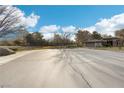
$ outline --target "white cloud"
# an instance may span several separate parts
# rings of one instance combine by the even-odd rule
[[[84,28],[82,29],[90,31],[92,34],[93,31],[97,31],[96,30],[95,26],[89,26],[91,27]]]
[[[48,26],[43,26],[41,27],[39,32],[41,32],[44,36],[45,39],[49,39],[53,37],[54,35],[54,33],[62,34],[60,33],[63,32],[75,33],[76,29],[76,27],[72,26],[72,25],[64,27],[59,26],[55,25],[46,25]],[[72,39],[74,39],[73,37]]]
[[[58,31],[59,29],[60,31],[60,26],[54,25],[47,25],[49,26],[44,26],[40,28],[40,32],[45,33],[53,33]]]
[[[74,41],[75,41],[75,37],[76,39],[75,35],[73,35],[69,38]]]
[[[53,38],[54,34],[55,33],[43,33],[43,35],[45,39],[49,39]]]
[[[41,16],[36,15],[33,13],[32,12],[29,16],[25,17],[24,16],[21,18],[22,22],[22,24],[26,25],[28,27],[35,27],[38,22],[38,21],[40,17]]]
[[[102,19],[94,25],[83,29],[88,30],[92,32],[93,31],[98,31],[103,34],[107,34],[114,35],[114,31],[117,30],[124,28],[124,13],[118,15],[116,15],[112,17],[109,19]]]
[[[54,25],[46,25],[48,26],[43,26],[41,27],[39,32],[41,32],[44,36],[45,39],[51,39],[54,35],[55,32],[59,32],[60,28],[60,26]]]
[[[13,16],[20,17],[19,21],[20,23],[20,19],[24,16],[24,12],[17,8],[18,7],[8,6],[0,6],[0,9],[4,9],[4,13],[3,11],[0,15],[0,21],[2,21],[10,11],[14,10],[13,14],[12,12],[11,15],[9,17],[10,19],[12,15]],[[15,24],[11,27],[17,26],[19,24]],[[1,27],[1,29],[2,29],[2,28]]]
[[[64,32],[68,32],[73,33],[76,31],[76,27],[75,27],[71,25],[72,26],[62,27],[62,31]]]
[[[18,8],[14,6],[0,6],[0,8],[5,7],[6,7],[6,11],[5,11],[4,15],[0,15],[0,19],[4,17],[9,11],[10,10],[12,9],[16,11],[17,12],[15,12],[10,16],[18,16],[19,18],[19,24],[15,24],[17,25],[21,24],[26,26],[27,27],[35,27],[38,22],[39,18],[41,17],[37,15],[33,13],[32,13],[28,16],[26,16],[25,12]]]

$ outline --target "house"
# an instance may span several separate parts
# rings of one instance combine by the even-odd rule
[[[106,42],[103,43],[103,46],[110,46],[114,47],[119,46],[120,42],[119,43],[120,39],[121,38],[114,37],[110,37],[112,38],[104,38],[102,39]]]
[[[104,42],[104,40],[88,40],[90,41],[86,41],[85,44],[86,47],[102,47]]]
[[[104,38],[100,40],[89,40],[85,42],[85,46],[88,47],[104,47],[102,46],[110,47],[114,47],[119,46],[119,41],[120,39],[115,37],[111,37],[109,38]]]

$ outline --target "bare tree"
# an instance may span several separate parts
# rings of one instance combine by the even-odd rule
[[[53,41],[54,45],[59,46],[62,44],[62,38],[60,34],[54,33]]]
[[[124,39],[124,29],[119,30],[115,31],[115,36],[120,38],[123,39]]]
[[[26,35],[25,39],[28,46],[42,46],[44,42],[43,35],[41,33],[37,32],[33,32],[31,35],[31,33]]]
[[[84,42],[85,42],[91,39],[92,37],[91,38],[91,33],[89,31],[85,30],[79,30],[76,34],[75,36],[77,37],[75,39],[78,46],[84,46]]]
[[[69,47],[68,46],[71,42],[70,37],[71,39],[72,33],[67,32],[63,32],[62,35],[62,41],[65,47]]]
[[[100,35],[103,37],[101,38],[112,38],[112,35],[104,34]]]
[[[67,32],[62,32],[59,34],[55,33],[53,38],[53,42],[55,46],[57,46],[62,49],[63,48],[67,48],[71,43],[72,45],[72,40],[70,39],[72,34]]]
[[[96,31],[93,31],[92,35],[92,39],[93,39],[96,40],[94,39],[98,40],[102,39],[102,38],[101,34]]]
[[[115,31],[115,36],[119,38],[120,38],[119,43],[119,49],[121,49],[121,48],[124,44],[124,29],[120,29],[120,30]]]
[[[16,27],[19,22],[20,15],[18,15],[18,11],[17,11],[16,7],[12,6],[0,6],[0,37],[8,33],[12,32],[15,27]]]

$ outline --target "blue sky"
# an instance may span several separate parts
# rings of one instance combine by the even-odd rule
[[[72,25],[79,27],[87,27],[93,25],[102,18],[109,18],[113,16],[114,15],[119,14],[124,12],[124,6],[97,6],[99,5],[95,6],[90,6],[92,5],[86,6],[87,5],[83,6],[84,5],[80,6],[56,6],[52,5],[50,6],[46,6],[38,5],[40,6],[35,5],[31,6],[24,6],[20,5],[22,6],[16,6],[18,7],[28,15],[32,13],[33,12],[38,15],[42,16],[41,17],[37,25],[37,29],[38,28],[44,25],[49,25],[53,24],[65,26]]]
[[[63,27],[74,26],[76,28],[82,28],[90,30],[100,30],[97,32],[101,32],[104,33],[101,29],[105,30],[105,35],[107,32],[107,30],[109,34],[114,34],[110,31],[112,30],[116,30],[122,28],[124,25],[124,21],[120,23],[119,21],[122,20],[124,11],[124,6],[118,6],[120,5],[113,6],[109,6],[103,5],[105,6],[99,5],[100,6],[96,5],[97,6],[91,5],[86,5],[78,6],[74,5],[64,6],[66,5],[60,6],[49,5],[47,6],[39,5],[25,6],[21,5],[19,6],[15,6],[17,7],[25,13],[25,16],[29,16],[31,13],[35,13],[33,14],[36,15],[40,16],[36,25],[34,25],[36,26],[29,29],[33,31],[38,31],[44,26],[49,26],[51,25]],[[111,26],[107,28],[107,26],[101,26],[104,22],[104,25],[108,24],[112,24],[112,26],[110,25]],[[116,26],[112,28],[111,27],[114,25]],[[113,17],[116,16],[120,18]],[[99,24],[96,23],[100,23],[100,26]],[[114,22],[114,24],[113,24],[112,22]],[[112,29],[107,29],[110,28],[111,28]],[[113,21],[118,21],[116,22]]]

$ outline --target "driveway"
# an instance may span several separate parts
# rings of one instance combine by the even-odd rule
[[[30,51],[23,52],[4,57],[0,57],[0,87],[8,87],[17,88],[15,87],[22,88],[42,88],[46,87],[48,88],[52,87],[71,88],[81,88],[85,87],[88,88],[92,88],[90,87],[96,88],[101,87],[99,88],[107,87],[105,88],[112,87],[124,87],[124,53],[107,51],[103,50],[97,50],[81,48],[76,48],[78,49],[60,49],[62,50],[56,49],[35,50],[28,52]]]

